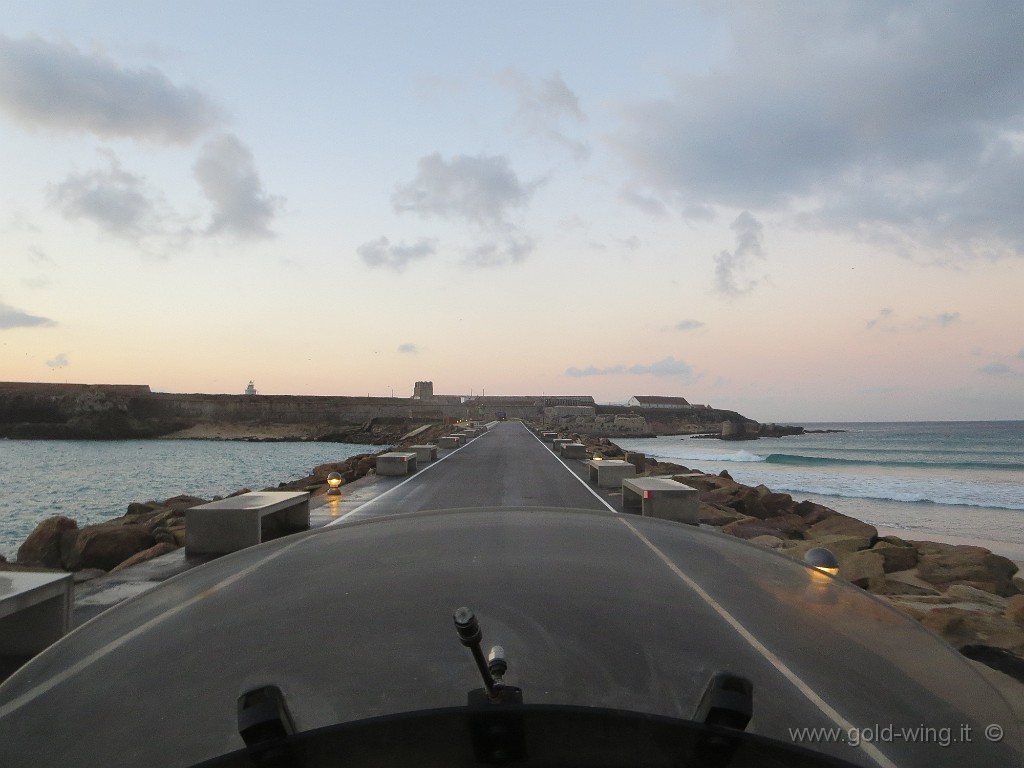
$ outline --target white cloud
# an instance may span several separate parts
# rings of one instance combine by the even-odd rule
[[[133,239],[163,232],[165,224],[158,193],[151,189],[143,177],[125,171],[112,152],[101,152],[108,159],[108,168],[71,174],[62,182],[49,188],[49,197],[67,219],[86,219],[112,234]]]
[[[21,40],[0,36],[0,108],[27,124],[68,132],[88,132],[103,138],[133,138],[165,143],[188,143],[220,121],[220,110],[203,94],[194,88],[176,85],[157,69],[128,69],[101,55],[83,53],[71,45],[57,45],[34,37]]]
[[[415,344],[411,343],[402,343],[398,348],[398,352],[402,354],[417,354],[421,351],[419,347]]]
[[[888,243],[908,253],[920,248],[940,250],[950,258],[1024,256],[1024,154],[1019,143],[1024,116],[1024,60],[1019,51],[1024,34],[1024,5],[1003,0],[955,3],[926,0],[837,0],[824,4],[773,2],[717,4],[732,36],[728,57],[707,73],[678,77],[668,98],[633,105],[615,144],[632,169],[632,184],[669,208],[708,207],[796,212],[799,200],[802,223]]]
[[[0,302],[0,330],[7,330],[17,328],[42,327],[56,325],[50,318],[33,315],[2,302]]]
[[[763,232],[763,225],[747,211],[742,211],[733,222],[731,226],[736,235],[736,246],[732,252],[724,250],[714,257],[715,267],[715,287],[718,292],[729,295],[738,295],[752,290],[757,284],[757,280],[742,277],[743,273],[749,268],[755,259],[763,258],[762,244]]]
[[[507,70],[499,76],[499,83],[514,93],[517,100],[516,122],[526,132],[556,143],[571,153],[577,161],[584,161],[590,154],[590,147],[584,142],[571,138],[562,124],[567,121],[575,123],[583,122],[586,118],[580,107],[578,97],[568,86],[559,74],[535,82],[522,72],[515,70]]]
[[[195,177],[213,208],[212,218],[207,230],[208,234],[229,234],[245,238],[274,236],[270,226],[275,215],[284,202],[282,198],[266,194],[255,167],[251,151],[234,134],[224,134],[207,142],[202,148],[193,169]]]
[[[883,308],[874,318],[866,322],[865,328],[869,330],[878,330],[888,332],[921,332],[936,328],[945,329],[963,322],[960,313],[956,311],[944,311],[935,315],[919,316],[912,320],[903,320],[896,311],[891,308]]]
[[[524,209],[540,182],[523,183],[511,168],[507,157],[482,155],[476,156],[458,155],[447,161],[438,152],[421,158],[418,163],[417,174],[411,182],[398,186],[392,197],[393,206],[397,212],[413,212],[421,215],[460,220],[483,227],[506,229],[510,227],[509,217],[517,210]]]
[[[409,246],[404,243],[392,244],[386,236],[363,244],[356,249],[358,254],[369,267],[386,267],[398,272],[404,271],[407,266],[413,261],[426,258],[436,253],[436,241],[429,239],[421,239]]]
[[[468,266],[485,268],[502,266],[521,262],[528,257],[536,247],[535,241],[530,238],[519,235],[512,235],[504,239],[482,243],[470,248],[465,257],[464,262]]]
[[[672,355],[651,364],[638,364],[628,367],[622,364],[601,368],[594,366],[583,368],[572,367],[566,370],[565,374],[572,377],[581,377],[615,375],[651,375],[659,377],[676,377],[691,378],[694,373],[692,368],[682,360],[677,360]]]
[[[66,353],[62,352],[57,354],[54,358],[46,361],[46,365],[51,368],[63,368],[69,366],[70,362],[67,357]]]
[[[701,321],[693,319],[687,319],[679,322],[674,326],[674,330],[685,331],[696,330],[704,327],[705,323]]]

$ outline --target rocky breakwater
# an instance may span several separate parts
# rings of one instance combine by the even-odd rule
[[[880,536],[876,527],[809,500],[797,501],[789,494],[775,492],[763,485],[752,487],[736,482],[725,472],[715,476],[675,464],[659,462],[637,453],[626,452],[608,440],[564,434],[587,443],[590,454],[631,461],[642,475],[669,477],[699,490],[700,523],[801,561],[809,548],[826,547],[839,559],[839,576],[916,619],[970,658],[981,661],[1024,682],[1024,575],[1019,574],[1017,564],[982,547],[910,540],[892,536]]]
[[[210,501],[185,494],[164,501],[133,502],[121,517],[80,528],[74,519],[64,516],[52,516],[40,522],[19,549],[15,563],[6,563],[0,557],[0,570],[61,570],[75,572],[78,582],[106,573],[113,573],[173,551],[185,545],[186,509]],[[310,475],[265,490],[307,491],[315,496],[327,493],[327,475],[337,471],[344,486],[375,472],[376,455],[360,454],[341,461],[317,466]],[[394,436],[399,446],[406,446],[415,441],[429,441],[448,431],[446,427],[438,425],[416,430],[412,435]],[[233,496],[249,491],[243,489],[228,495]]]

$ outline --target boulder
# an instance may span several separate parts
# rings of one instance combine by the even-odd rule
[[[917,544],[920,557],[917,567],[918,575],[924,580],[943,589],[955,583],[964,583],[982,590],[1003,596],[1009,596],[1018,592],[1011,581],[1018,568],[1012,560],[994,554],[983,547],[947,545],[941,547],[927,546],[923,551],[921,544],[934,545],[930,541]]]
[[[808,525],[813,525],[833,515],[838,514],[832,509],[807,500],[798,503],[793,506],[793,512],[801,516]]]
[[[150,560],[178,549],[176,545],[165,542],[159,542],[153,546],[136,553],[118,565],[111,569],[110,573],[118,572],[143,562]]]
[[[699,522],[705,524],[713,526],[720,527],[744,518],[742,514],[730,508],[700,502],[699,507]]]
[[[138,552],[147,549],[155,544],[154,538],[145,527],[134,525],[115,526],[100,524],[80,529],[74,537],[62,535],[61,546],[61,556],[64,567],[68,570],[76,571],[85,568],[97,568],[109,571]]]
[[[772,549],[777,549],[785,545],[785,541],[777,536],[769,535],[760,535],[747,540],[752,543]]]
[[[198,505],[208,503],[203,499],[188,495],[181,495],[170,498],[163,502],[161,506],[175,509],[184,510]],[[243,490],[231,495],[237,495],[248,491]]]
[[[936,632],[954,647],[959,648],[970,645],[983,645],[1007,650],[1019,655],[1024,654],[1024,633],[1021,633],[1019,625],[1003,616],[977,612],[951,606],[943,606],[927,612],[920,620],[923,625]]]
[[[864,537],[839,535],[832,535],[813,540],[807,540],[796,542],[788,542],[784,553],[801,561],[809,549],[816,547],[826,548],[838,557],[842,555],[868,549],[870,545],[870,540]]]
[[[766,493],[760,493],[760,489],[765,486],[759,486],[758,489],[762,505],[772,517],[784,514],[793,514],[795,506],[791,495],[783,493],[777,493],[769,491]]]
[[[77,522],[65,516],[52,516],[41,521],[17,550],[17,564],[58,569],[62,567],[60,542],[64,532],[78,529]]]
[[[910,570],[888,573],[885,579],[887,587],[886,593],[897,595],[926,595],[937,596],[941,594],[932,585],[924,581],[917,576],[916,570]]]
[[[863,550],[837,556],[839,563],[839,576],[864,589],[872,591],[884,591],[885,577],[882,557],[879,553],[869,550]]]
[[[806,534],[808,539],[817,539],[831,535],[841,535],[865,537],[873,541],[877,538],[877,528],[852,517],[836,512],[811,525]]]
[[[1005,617],[1019,625],[1024,626],[1024,594],[1012,595],[1006,600]]]
[[[760,496],[754,489],[742,486],[740,488],[731,501],[725,504],[746,515],[763,520],[771,516],[763,504]]]
[[[728,524],[722,527],[722,532],[745,539],[749,539],[759,536],[770,536],[782,539],[787,539],[801,536],[803,524],[799,517],[793,515],[762,519],[749,516]]]
[[[911,546],[897,546],[890,542],[878,541],[872,550],[882,555],[884,563],[885,573],[897,572],[912,569],[917,565],[919,558],[917,550]]]

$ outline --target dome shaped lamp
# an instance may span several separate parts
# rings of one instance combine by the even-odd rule
[[[340,487],[342,483],[342,476],[337,472],[331,472],[327,478],[327,482],[330,487],[326,495],[341,495]]]
[[[822,572],[833,576],[839,573],[839,565],[835,556],[830,550],[820,547],[816,547],[808,550],[805,554],[804,559],[805,564]]]

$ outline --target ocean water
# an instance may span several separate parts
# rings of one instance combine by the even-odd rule
[[[644,439],[616,439],[617,445],[713,474],[726,469],[736,481],[751,485],[763,484],[774,490],[789,493],[798,500],[809,499],[912,539],[976,540],[998,553],[1024,560],[1024,421],[999,422],[938,422],[801,424],[808,430],[845,430],[841,432],[733,442],[672,436]]]
[[[86,441],[62,440],[0,440],[0,553],[13,561],[18,547],[41,519],[58,513],[75,519],[81,526],[123,515],[130,502],[166,499],[184,493],[207,499],[215,495],[223,496],[243,488],[258,490],[307,476],[316,465],[343,460],[359,453],[379,453],[381,446],[333,443],[166,440]]]

